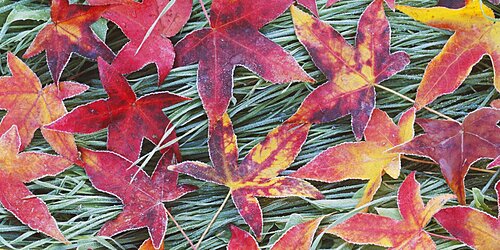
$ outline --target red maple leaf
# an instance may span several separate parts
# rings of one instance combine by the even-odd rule
[[[12,213],[23,223],[27,225],[31,228],[63,242],[67,242],[58,227],[55,220],[51,215],[45,203],[34,195],[24,184],[41,178],[47,176],[55,176],[72,165],[71,161],[65,159],[61,157],[41,153],[29,152],[19,153],[21,145],[21,139],[16,126],[13,126],[0,137],[0,202],[4,208]]]
[[[497,158],[500,154],[500,129],[497,125],[500,120],[500,109],[490,108],[482,108],[467,115],[462,124],[455,121],[424,119],[417,119],[417,123],[423,128],[426,133],[418,136],[406,143],[389,151],[392,152],[397,152],[429,157],[440,165],[442,173],[451,189],[457,196],[460,203],[465,204],[465,192],[464,179],[471,165],[476,161],[483,158]]]
[[[73,4],[69,5],[68,0],[52,0],[51,11],[51,18],[53,23],[49,24],[42,29],[32,43],[23,56],[25,58],[29,58],[45,50],[48,66],[55,83],[58,84],[61,75],[64,68],[68,62],[73,52],[90,59],[95,59],[100,56],[110,62],[114,57],[114,53],[91,31],[90,25],[98,20],[103,12],[109,8],[109,6],[93,6]]]
[[[276,83],[283,83],[295,81],[303,81],[312,82],[313,80],[304,72],[291,55],[258,31],[263,26],[276,18],[292,4],[293,0],[214,0],[211,7],[210,20],[211,27],[194,31],[181,40],[175,47],[176,53],[176,66],[182,66],[199,62],[197,86],[201,99],[210,121],[214,122],[219,119],[227,109],[233,90],[233,72],[236,66],[243,66],[256,73],[268,81]]]
[[[103,129],[108,128],[108,140],[107,145],[108,149],[117,153],[132,161],[138,160],[142,144],[143,138],[146,138],[155,144],[159,144],[166,130],[172,126],[167,116],[163,113],[162,109],[174,104],[189,99],[167,92],[158,92],[137,98],[135,94],[123,76],[103,60],[99,59],[98,61],[100,76],[104,88],[109,95],[109,99],[102,99],[77,107],[69,113],[52,123],[47,128],[70,133],[92,133]],[[165,142],[175,139],[175,133],[171,133]]]
[[[300,122],[321,123],[330,122],[351,113],[353,131],[356,138],[360,141],[375,106],[375,85],[387,79],[403,69],[409,64],[409,56],[403,52],[390,53],[390,26],[384,12],[382,0],[375,0],[364,11],[359,20],[355,46],[350,45],[339,33],[328,24],[294,7],[291,10],[296,32],[300,42],[305,46],[317,67],[326,75],[328,82],[320,86],[307,96],[297,112],[290,118],[290,122]]]
[[[82,160],[77,164],[84,168],[94,187],[99,190],[113,195],[119,198],[125,206],[122,213],[118,215],[115,219],[106,223],[97,234],[103,236],[112,236],[122,232],[147,227],[154,247],[158,249],[161,245],[167,228],[167,219],[166,209],[162,202],[167,202],[175,200],[187,193],[196,190],[196,187],[189,185],[177,185],[177,173],[166,172],[166,167],[159,167],[161,163],[153,174],[151,178],[141,169],[130,161],[110,151],[94,151],[80,147],[81,157]],[[162,159],[168,162],[170,156],[164,156]]]
[[[162,83],[169,73],[173,65],[175,56],[173,45],[169,38],[175,35],[184,25],[188,20],[191,12],[192,4],[192,0],[176,0],[166,13],[159,19],[154,28],[142,45],[141,45],[148,31],[158,18],[161,12],[170,2],[170,0],[145,0],[141,2],[137,2],[132,0],[90,0],[90,4],[109,4],[110,2],[117,5],[112,7],[103,14],[103,17],[110,20],[119,26],[124,33],[130,40],[120,51],[117,55],[112,64],[119,73],[126,74],[136,71],[140,69],[149,63],[155,63],[158,71],[158,84]]]

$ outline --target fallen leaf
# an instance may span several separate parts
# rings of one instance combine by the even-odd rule
[[[401,166],[399,153],[388,153],[387,150],[413,139],[414,133],[413,126],[415,118],[415,109],[412,108],[404,113],[401,118],[397,127],[386,113],[379,109],[375,109],[366,129],[365,134],[366,141],[350,143],[345,143],[332,147],[321,153],[300,169],[291,175],[293,177],[332,183],[352,179],[356,179],[369,180],[366,186],[364,193],[357,206],[358,207],[370,202],[380,186],[382,180],[382,176],[386,173],[393,178],[398,178],[400,173]]]
[[[158,168],[151,178],[141,169],[125,158],[113,152],[107,151],[94,151],[80,147],[81,157],[82,161],[78,164],[83,167],[90,180],[95,188],[103,192],[110,194],[119,198],[124,205],[123,212],[118,215],[115,219],[106,223],[97,235],[110,237],[122,232],[142,228],[147,228],[154,247],[160,248],[167,229],[167,218],[166,209],[162,202],[168,202],[179,198],[185,194],[194,191],[196,188],[190,185],[178,185],[172,180],[164,185],[171,187],[168,190],[158,185],[157,178],[161,178],[162,174],[155,174],[162,168]]]
[[[169,38],[178,33],[188,20],[191,12],[192,4],[192,0],[176,0],[169,9],[158,21],[156,25],[143,44],[141,45],[148,31],[158,18],[163,9],[170,3],[170,0],[145,0],[141,2],[137,2],[132,0],[90,0],[90,4],[118,4],[104,12],[103,17],[117,24],[130,41],[123,47],[117,55],[112,64],[116,70],[122,74],[127,74],[138,70],[150,63],[155,63],[158,71],[158,85],[163,82],[172,68],[174,62],[175,54],[173,45]]]
[[[0,109],[7,110],[7,114],[5,115],[0,123],[0,134],[4,133],[14,125],[18,126],[21,141],[20,150],[24,150],[30,143],[34,136],[35,131],[40,128],[44,137],[55,151],[68,159],[75,160],[78,158],[78,154],[75,142],[72,135],[64,133],[52,131],[42,127],[49,124],[62,116],[67,112],[63,102],[63,100],[80,94],[87,90],[87,86],[73,82],[60,82],[58,86],[51,84],[42,89],[41,82],[32,70],[18,58],[10,52],[7,55],[7,62],[12,75],[0,77]]]
[[[34,195],[24,184],[47,176],[55,176],[73,165],[70,161],[58,156],[32,152],[26,152],[20,153],[21,139],[16,126],[13,126],[0,137],[0,180],[0,202],[3,207],[10,212],[24,224],[57,240],[63,242],[67,242],[58,227],[55,220],[51,215],[45,203]]]
[[[51,11],[51,19],[53,23],[47,25],[40,31],[23,56],[25,58],[29,58],[45,50],[48,66],[55,84],[58,84],[61,75],[73,52],[90,59],[95,59],[100,56],[110,62],[114,57],[114,54],[96,35],[91,29],[90,25],[98,20],[103,12],[109,8],[109,6],[94,6],[74,4],[69,4],[67,0],[52,0]]]
[[[497,90],[500,91],[500,53],[498,49],[500,45],[500,23],[494,21],[490,19],[495,17],[493,10],[486,6],[481,4],[481,0],[467,0],[465,7],[457,9],[451,9],[443,7],[423,8],[418,8],[398,5],[397,9],[417,20],[433,27],[455,31],[439,54],[429,63],[426,69],[422,80],[417,91],[415,107],[420,109],[433,101],[438,97],[442,95],[454,92],[471,72],[473,66],[485,55],[489,55],[492,59],[494,71],[494,84]]]
[[[312,243],[314,235],[323,217],[322,217],[299,224],[292,227],[282,235],[270,249],[273,250],[285,250],[289,249],[300,250],[309,250]],[[247,232],[231,224],[231,238],[227,248],[229,250],[259,250],[258,245],[256,240]]]
[[[483,158],[497,158],[500,154],[500,129],[497,125],[500,120],[500,110],[493,108],[482,108],[467,115],[462,124],[455,121],[426,119],[417,119],[417,123],[424,129],[425,134],[417,136],[413,140],[390,150],[393,152],[405,153],[429,157],[440,165],[441,171],[450,188],[457,196],[460,203],[465,205],[466,199],[465,194],[464,179],[471,165],[476,161]]]
[[[167,128],[168,129],[172,126],[167,116],[163,113],[162,109],[169,106],[189,99],[167,92],[157,92],[138,98],[123,76],[103,60],[98,58],[100,78],[109,98],[99,100],[77,107],[69,113],[52,123],[46,128],[69,133],[92,133],[103,129],[108,128],[108,140],[107,145],[108,149],[117,153],[132,161],[138,160],[143,140],[145,138],[158,145]],[[171,133],[165,141],[165,143],[175,138],[175,133]]]
[[[316,2],[318,0],[297,0],[297,3],[303,6],[312,12],[315,16],[319,17],[319,15]],[[391,10],[395,10],[395,0],[384,0],[390,8]],[[325,7],[329,7],[338,2],[340,0],[327,0]],[[492,1],[496,1],[494,0],[489,0]]]
[[[307,96],[297,112],[290,118],[291,122],[323,123],[332,121],[351,113],[353,132],[358,140],[362,138],[363,133],[375,106],[375,85],[385,80],[403,69],[409,62],[409,56],[403,52],[390,53],[390,27],[384,12],[382,0],[374,0],[362,14],[359,22],[355,47],[351,46],[340,34],[328,24],[319,20],[292,6],[291,10],[296,33],[300,41],[307,49],[317,67],[327,76],[328,82],[320,86]]]
[[[222,118],[210,127],[209,134],[209,152],[213,167],[201,162],[186,161],[167,169],[190,175],[198,179],[226,186],[230,189],[233,201],[238,211],[257,237],[261,237],[263,219],[261,209],[257,197],[271,197],[275,198],[293,196],[322,198],[321,193],[313,186],[305,181],[290,177],[278,177],[279,173],[287,168],[294,160],[306,139],[310,124],[296,124],[286,123],[272,130],[262,142],[256,145],[238,166],[238,150],[235,136],[229,116],[225,113]]]
[[[294,0],[214,0],[211,5],[210,16],[211,27],[197,30],[189,34],[175,45],[176,57],[175,63],[178,67],[199,62],[197,87],[204,107],[211,122],[217,122],[227,109],[233,90],[233,72],[236,66],[243,66],[259,75],[266,80],[275,83],[285,83],[295,81],[313,82],[314,80],[308,76],[291,55],[278,45],[266,37],[257,30],[276,18],[281,14],[292,4]]]
[[[326,230],[327,233],[335,234],[350,243],[357,244],[372,244],[393,249],[436,249],[436,246],[429,235],[424,229],[436,212],[438,212],[448,200],[455,197],[449,194],[440,195],[431,199],[425,207],[420,194],[420,185],[415,178],[415,172],[412,172],[401,185],[398,194],[398,206],[403,220],[396,220],[391,218],[373,214],[363,213],[359,213],[338,225]]]
[[[483,250],[496,249],[500,240],[500,235],[497,233],[500,232],[500,219],[492,216],[482,211],[470,207],[456,206],[454,207],[444,208],[434,216],[441,226],[460,241],[477,250]],[[498,199],[499,213],[500,211],[500,185],[500,181],[497,182],[495,187]]]

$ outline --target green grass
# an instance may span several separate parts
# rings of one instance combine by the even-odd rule
[[[117,199],[94,189],[81,168],[76,166],[53,178],[45,178],[28,184],[29,189],[45,201],[66,237],[71,241],[71,245],[63,245],[22,225],[13,215],[0,207],[0,249],[130,249],[137,248],[148,236],[146,229],[127,232],[112,238],[94,236],[101,226],[121,212],[122,206]],[[229,108],[242,157],[271,130],[295,112],[306,95],[325,80],[295,36],[290,15],[288,11],[260,31],[290,52],[309,74],[317,80],[316,84],[296,83],[288,85],[274,85],[264,81],[244,68],[238,68],[235,72],[234,97]],[[207,150],[207,119],[196,91],[196,64],[174,69],[161,87],[157,87],[155,67],[151,66],[128,76],[129,82],[140,95],[160,90],[166,90],[193,98],[191,102],[184,103],[165,110],[176,126],[184,159],[209,162]],[[335,184],[312,183],[326,195],[326,201],[310,201],[299,198],[273,199],[259,198],[264,212],[264,238],[260,245],[267,249],[283,233],[286,226],[295,223],[302,216],[307,219],[324,214],[334,213],[322,222],[323,227],[351,215],[357,201],[352,198],[365,184],[360,181],[349,181]],[[450,32],[432,28],[414,21],[403,14],[386,10],[392,29],[392,51],[406,51],[411,57],[411,64],[403,71],[381,84],[410,98],[415,98],[416,89],[427,64],[440,50],[450,36]],[[6,65],[6,52],[11,51],[20,56],[47,21],[50,1],[25,0],[19,1],[0,0],[0,21],[3,25],[0,31],[0,75],[10,74]],[[198,240],[215,212],[221,204],[228,190],[223,187],[198,181],[183,175],[179,181],[197,185],[201,189],[167,205],[175,218],[194,242]],[[486,106],[499,95],[492,86],[493,74],[490,58],[484,58],[474,69],[463,85],[455,93],[438,98],[430,107],[461,121],[466,114],[478,108]],[[396,208],[396,192],[405,176],[412,170],[417,170],[418,181],[422,183],[422,194],[425,201],[438,194],[451,192],[445,183],[437,166],[403,161],[402,175],[396,180],[386,178],[370,206],[370,212],[376,212],[375,208]],[[286,174],[296,169],[327,148],[354,139],[350,125],[350,116],[331,123],[313,126],[301,153]],[[99,82],[96,63],[74,55],[60,79],[71,79],[92,86],[88,92],[65,102],[69,111],[77,106],[106,96]],[[320,16],[353,44],[359,16],[368,4],[368,0],[343,0],[329,8],[320,9]],[[248,229],[230,201],[224,208],[203,242],[202,249],[224,249],[230,236],[228,228],[229,223]],[[468,202],[473,200],[471,188],[476,188],[487,197],[485,205],[495,212],[495,197],[492,187],[499,175],[470,170],[466,180]],[[409,101],[377,88],[377,106],[395,118],[412,105]],[[173,38],[174,43],[191,31],[208,25],[196,0],[191,18],[180,34]],[[44,53],[26,61],[45,85],[51,83]],[[170,220],[165,242],[168,249],[188,249],[188,244]],[[105,148],[106,130],[94,134],[76,136],[78,144],[97,149]],[[317,246],[322,249],[374,248],[350,245],[331,235],[324,235]],[[116,51],[127,41],[120,30],[109,22],[106,43]],[[38,132],[28,150],[53,152]],[[433,238],[440,249],[464,248],[459,242]],[[416,6],[434,6],[436,0],[399,0],[398,3]],[[447,235],[434,220],[425,228],[430,232]],[[418,117],[439,118],[425,110],[418,113]],[[151,172],[157,155],[145,169]],[[484,168],[486,161],[479,161],[474,167]],[[146,144],[143,154],[152,149],[152,145]],[[9,13],[16,21],[6,23]],[[319,0],[319,6],[323,7],[326,0]],[[206,8],[210,8],[210,1],[205,1]],[[494,7],[496,14],[500,13],[500,8]]]

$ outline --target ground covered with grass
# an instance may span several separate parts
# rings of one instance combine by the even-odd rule
[[[28,188],[46,202],[64,235],[71,241],[71,245],[63,245],[23,225],[10,213],[0,207],[0,249],[130,249],[137,248],[148,236],[147,230],[129,231],[112,238],[97,237],[96,233],[105,222],[112,219],[122,211],[122,205],[118,199],[94,189],[82,169],[75,166],[56,177],[46,178],[30,183]],[[290,13],[288,11],[261,30],[268,37],[289,51],[306,71],[318,82],[314,84],[300,83],[273,85],[240,66],[235,72],[234,97],[229,108],[242,157],[271,130],[293,114],[307,94],[327,79],[315,66],[295,35]],[[138,96],[160,90],[166,90],[194,99],[165,110],[176,127],[184,160],[196,160],[209,163],[207,147],[207,119],[196,90],[196,65],[174,68],[162,86],[158,87],[155,67],[150,66],[127,77]],[[361,181],[347,181],[334,184],[312,182],[325,196],[325,200],[317,201],[298,198],[271,199],[259,198],[264,214],[264,234],[261,246],[269,247],[292,225],[304,219],[311,219],[319,215],[333,213],[320,224],[325,226],[358,212],[354,208],[365,182]],[[432,28],[413,20],[400,12],[393,12],[385,8],[392,30],[392,51],[404,51],[410,55],[411,63],[406,69],[380,85],[413,99],[426,66],[445,44],[452,32]],[[49,19],[49,1],[22,0],[16,1],[0,0],[0,70],[1,75],[10,75],[6,62],[8,50],[20,56]],[[194,242],[198,240],[228,192],[227,188],[203,182],[181,175],[180,182],[197,185],[201,189],[166,205],[185,232]],[[485,57],[474,69],[463,85],[453,94],[443,96],[428,106],[434,110],[460,121],[470,112],[487,105],[499,96],[493,86],[493,70],[489,57]],[[424,202],[437,194],[450,193],[438,167],[427,159],[413,157],[402,160],[402,174],[398,180],[385,176],[381,187],[370,204],[370,213],[397,214],[396,192],[404,178],[413,170],[417,170],[417,180],[421,183]],[[349,116],[331,123],[313,126],[301,153],[291,167],[284,174],[292,172],[329,147],[345,142],[354,141]],[[73,55],[61,78],[63,80],[72,80],[89,85],[91,90],[64,102],[69,109],[107,96],[98,79],[97,63]],[[482,210],[495,212],[496,201],[493,186],[498,179],[498,171],[485,170],[486,160],[474,164],[465,180],[468,203]],[[327,0],[318,0],[320,18],[330,24],[353,44],[359,16],[369,3],[369,0],[343,0],[329,8],[322,8]],[[232,203],[227,202],[202,244],[202,249],[224,249],[230,236],[228,224],[233,224],[248,229]],[[377,87],[377,106],[396,119],[413,104],[389,91]],[[128,41],[116,25],[103,21],[94,26],[99,34],[106,37],[106,43],[116,52]],[[199,4],[196,0],[190,20],[180,33],[173,38],[174,43],[194,30],[208,25]],[[94,149],[105,149],[106,130],[89,135],[76,135],[77,144]],[[46,85],[52,82],[45,60],[46,55],[42,54],[25,61]],[[190,246],[170,220],[165,242],[167,249],[186,249]],[[318,249],[330,249],[373,248],[366,246],[353,246],[331,235],[324,235],[318,242]],[[38,131],[28,150],[52,153],[51,149]],[[433,238],[439,249],[454,249],[465,247],[460,242]],[[435,6],[436,0],[397,0],[399,4],[415,6]],[[426,228],[428,232],[444,235],[448,234],[433,220]],[[435,114],[424,109],[416,115],[421,118],[440,118]],[[159,157],[158,153],[145,167],[150,173]],[[154,145],[145,143],[143,155],[152,149]],[[498,15],[500,7],[490,6]],[[210,8],[211,1],[205,1],[206,9]],[[417,133],[423,131],[416,125]],[[447,205],[457,205],[456,200]]]

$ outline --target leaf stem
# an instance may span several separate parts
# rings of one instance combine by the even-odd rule
[[[402,98],[410,102],[415,103],[415,100],[412,99],[398,92],[384,86],[378,84],[374,84],[374,86],[384,90]],[[441,117],[451,121],[455,121],[454,119],[440,112],[426,106],[422,107],[430,112],[435,114]]]
[[[193,250],[196,250],[196,248],[189,237],[186,234],[182,228],[178,223],[170,212],[169,212],[167,208],[166,211],[167,214],[174,223],[184,237],[188,242]]]
[[[200,238],[195,247],[197,249],[199,248],[204,238],[207,234],[216,219],[219,215],[226,204],[228,200],[231,195],[231,191],[229,191],[226,196],[223,202],[217,211],[214,215],[212,219],[209,223],[207,227]]]
[[[429,232],[426,232],[430,235],[438,238],[449,240],[455,241],[459,241],[456,238],[448,236],[441,235]]]
[[[204,5],[204,4],[203,0],[199,0],[199,2],[201,6],[203,12],[207,20],[210,27],[211,27],[211,24],[209,16],[207,11]]]

